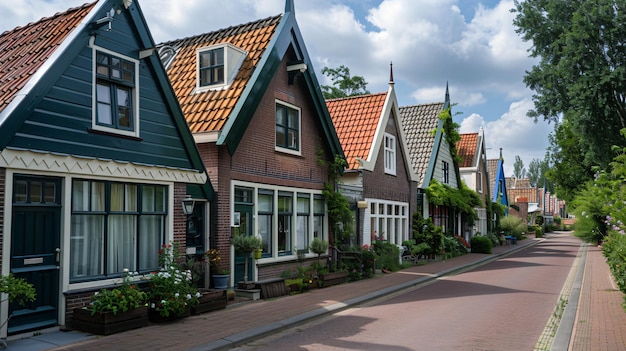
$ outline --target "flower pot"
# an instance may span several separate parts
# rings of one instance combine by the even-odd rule
[[[261,249],[258,249],[254,251],[253,254],[254,259],[258,259],[257,260],[262,258],[262,253],[263,253]]]
[[[222,275],[214,274],[213,277],[213,288],[218,289],[227,289],[228,287],[228,281],[229,275]]]
[[[191,314],[194,315],[198,314],[212,311],[225,308],[227,305],[227,299],[226,290],[222,290],[200,289],[201,296],[198,305],[191,306]]]
[[[143,327],[148,324],[148,314],[146,306],[142,306],[125,312],[121,312],[115,315],[111,312],[96,313],[92,317],[91,310],[84,308],[73,308],[73,316],[71,324],[72,328],[80,331],[103,335],[108,335],[124,331]]]

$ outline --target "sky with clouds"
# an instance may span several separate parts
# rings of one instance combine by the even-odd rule
[[[513,24],[513,0],[294,0],[296,17],[320,84],[330,84],[319,72],[324,66],[333,68],[343,65],[350,68],[351,74],[365,77],[371,93],[387,91],[389,79],[389,64],[393,62],[393,76],[400,106],[443,101],[447,82],[449,88],[455,121],[461,125],[460,133],[472,133],[484,129],[488,158],[498,158],[500,147],[504,158],[506,176],[512,175],[515,156],[520,155],[527,169],[532,159],[543,159],[553,125],[526,117],[526,112],[533,107],[530,91],[523,82],[524,73],[537,61],[527,56],[530,43],[523,42],[515,32]],[[151,32],[156,43],[195,35],[275,15],[284,12],[286,0],[134,0],[139,2]],[[21,0],[18,7],[15,0],[0,0],[0,33],[81,4],[88,0]]]

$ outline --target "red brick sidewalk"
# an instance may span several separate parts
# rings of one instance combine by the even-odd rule
[[[370,279],[270,300],[260,300],[230,305],[226,309],[184,319],[177,322],[165,324],[152,324],[148,327],[59,347],[53,350],[208,350],[231,346],[248,338],[257,338],[278,328],[284,328],[318,315],[342,309],[350,305],[393,292],[454,271],[537,243],[538,239],[529,238],[514,245],[496,247],[492,255],[470,254],[445,261],[416,266],[391,274],[383,274]],[[621,307],[624,295],[615,289],[609,277],[609,270],[599,248],[590,247],[587,254],[583,281],[574,331],[570,343],[570,350],[577,351],[600,350],[626,350],[626,316]]]
[[[620,292],[614,282],[607,264],[600,248],[596,247],[588,247],[585,268],[575,323],[569,350],[574,351],[607,351],[626,350],[626,313],[621,306],[624,301],[624,294]]]

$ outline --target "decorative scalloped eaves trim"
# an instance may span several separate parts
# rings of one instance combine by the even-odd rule
[[[207,175],[193,170],[147,165],[140,165],[128,162],[122,162],[113,160],[57,154],[24,150],[5,149],[0,152],[0,167],[23,170],[38,171],[72,174],[84,176],[95,176],[142,180],[203,184],[207,182]]]

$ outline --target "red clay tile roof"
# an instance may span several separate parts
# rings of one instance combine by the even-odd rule
[[[404,130],[409,151],[410,160],[415,172],[419,178],[419,186],[422,187],[423,185],[431,156],[434,150],[434,144],[435,134],[432,132],[435,131],[440,120],[439,116],[444,106],[444,102],[436,103],[400,107],[400,112],[401,120]]]
[[[460,162],[459,167],[470,167],[474,166],[475,156],[478,146],[478,133],[468,133],[464,134],[460,134],[461,139],[457,144],[457,155],[460,156],[462,161]]]
[[[159,44],[159,46],[171,46],[176,50],[176,54],[167,71],[169,78],[184,114],[188,125],[192,133],[197,133],[222,130],[225,123],[250,79],[254,70],[271,40],[283,15],[276,16],[191,37]],[[226,89],[206,90],[195,94],[196,82],[196,49],[221,43],[229,43],[247,52],[244,62],[232,83]]]
[[[16,95],[27,83],[31,77],[48,59],[64,40],[80,23],[94,6],[96,2],[89,4],[85,4],[26,25],[0,34],[0,92],[0,111],[4,110],[14,99]]]
[[[370,158],[370,150],[373,144],[376,131],[383,112],[383,108],[387,97],[387,93],[380,93],[337,99],[332,99],[325,101],[336,130],[347,160],[349,169],[355,170],[361,167],[358,159],[367,160]]]

